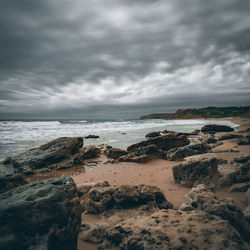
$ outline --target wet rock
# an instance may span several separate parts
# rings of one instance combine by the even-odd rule
[[[73,155],[77,153],[83,145],[83,139],[79,137],[63,137],[52,141],[37,148],[32,149],[25,152],[12,157],[8,157],[8,164],[14,167],[14,172],[23,172],[27,170],[32,170],[44,168],[49,168],[49,166],[63,162],[71,159]]]
[[[225,140],[234,139],[243,138],[243,135],[235,133],[224,133],[217,138],[220,140]]]
[[[177,148],[171,149],[167,152],[166,157],[169,160],[175,161],[182,160],[186,157],[194,155],[201,154],[208,152],[211,148],[210,146],[205,143],[197,142],[199,143],[192,143],[186,146]]]
[[[211,134],[219,132],[232,132],[235,130],[229,126],[223,125],[209,124],[211,125],[205,125],[205,126],[201,128],[201,132],[206,133],[211,133]]]
[[[128,154],[128,152],[127,151],[116,148],[113,148],[106,150],[105,153],[108,158],[117,159],[123,156]]]
[[[100,152],[101,152],[99,147],[95,146],[87,146],[89,147],[84,147],[76,156],[75,154],[75,158],[80,160],[81,161],[82,161],[90,159],[97,158],[100,156]]]
[[[89,135],[85,137],[83,138],[85,139],[92,139],[101,138],[97,135]]]
[[[213,193],[208,192],[204,185],[200,185],[194,188],[186,195],[184,199],[184,203],[181,205],[180,210],[190,210],[195,209],[205,211],[211,215],[215,215],[227,221],[238,231],[241,236],[246,242],[250,243],[249,234],[250,236],[250,228],[248,223],[244,217],[242,212],[236,205],[232,199],[228,198],[223,199],[219,199],[212,194]]]
[[[232,181],[233,182],[246,182],[250,181],[250,163],[248,162],[244,164],[243,164],[239,167],[237,171],[231,174],[230,173],[230,177]]]
[[[115,208],[122,209],[127,208],[131,208],[141,206],[146,204],[150,207],[154,207],[162,209],[163,208],[165,209],[172,208],[173,205],[167,201],[161,190],[153,186],[141,185],[134,186],[126,185],[116,187],[94,187],[89,190],[87,197],[86,204],[81,203],[84,207],[84,210],[90,213],[98,214],[110,209]]]
[[[24,178],[23,175],[19,174],[9,175],[11,174],[7,174],[5,175],[0,175],[0,193],[2,193],[17,187],[22,185],[27,184],[27,182]]]
[[[234,162],[239,163],[245,163],[249,161],[250,159],[250,154],[245,153],[241,153],[240,155],[234,158]]]
[[[127,148],[127,151],[133,152],[137,149],[143,147],[151,145],[156,145],[157,149],[165,151],[170,149],[173,148],[184,146],[189,144],[190,142],[187,138],[186,136],[177,136],[174,134],[165,134],[167,135],[160,136],[153,138],[149,138],[148,140],[137,143],[132,145]]]
[[[76,187],[71,177],[64,177],[62,178],[51,179],[42,182],[27,184],[13,189],[4,193],[0,194],[0,230],[1,240],[0,249],[14,249],[12,250],[25,249],[77,249],[77,237],[81,222],[81,210]]]
[[[161,135],[161,132],[159,131],[155,132],[157,131],[153,132],[150,132],[145,135],[145,137],[151,138],[152,137],[157,137]]]
[[[193,156],[186,158],[185,162],[182,163],[177,165],[172,168],[174,178],[176,183],[179,183],[184,186],[191,187],[202,183],[208,185],[215,185],[219,176],[217,161],[218,161],[216,157],[213,156],[213,154],[207,154],[203,155]]]
[[[140,214],[134,212],[134,216],[125,217],[121,222],[113,223],[115,215],[110,217],[105,222],[84,224],[79,237],[83,241],[97,244],[98,249],[126,249],[131,250],[138,249],[153,249],[157,250],[166,249],[243,249],[249,249],[249,245],[244,241],[238,231],[234,229],[227,220],[222,219],[215,215],[211,215],[203,211],[198,211],[182,212],[171,210],[159,210],[148,216],[146,213]]]
[[[247,188],[250,188],[250,182],[245,182],[247,183],[241,183],[233,185],[230,189],[230,192],[245,192],[249,189]]]

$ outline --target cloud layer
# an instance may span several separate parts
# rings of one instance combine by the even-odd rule
[[[185,1],[129,0],[90,0],[83,1],[49,0],[38,1],[28,0],[11,0],[1,3],[0,16],[0,116],[5,117],[26,117],[30,116],[70,118],[74,117],[107,118],[137,117],[143,113],[172,111],[180,107],[196,107],[210,105],[250,105],[250,15],[250,2],[237,0],[204,1],[198,0]]]

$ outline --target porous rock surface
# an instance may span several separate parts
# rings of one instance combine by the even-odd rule
[[[77,245],[77,237],[81,222],[81,210],[77,190],[74,181],[69,177],[63,177],[48,180],[36,183],[27,184],[13,189],[4,193],[0,194],[0,249],[10,249],[14,250],[25,249],[76,249]]]

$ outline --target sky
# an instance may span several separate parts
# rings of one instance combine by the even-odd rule
[[[111,119],[136,118],[142,115],[152,113],[172,112],[179,108],[194,108],[210,106],[245,106],[250,104],[250,1],[240,0],[174,0],[44,0],[40,1],[28,0],[9,0],[0,2],[0,119],[46,118],[51,119],[97,119],[104,118]]]

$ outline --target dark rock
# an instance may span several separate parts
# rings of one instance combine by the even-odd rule
[[[192,135],[198,135],[200,132],[200,130],[198,129],[193,131],[189,134]]]
[[[159,131],[155,132],[157,131],[153,132],[150,132],[145,135],[145,137],[149,137],[149,138],[153,137],[157,137],[161,135],[161,132]]]
[[[250,154],[245,153],[241,153],[240,155],[234,158],[234,162],[239,163],[245,163],[249,161],[250,159]]]
[[[214,185],[219,177],[218,167],[217,162],[217,158],[209,155],[204,154],[206,155],[202,155],[194,156],[190,157],[182,163],[173,167],[172,169],[174,178],[176,183],[179,183],[183,185],[188,187],[192,187],[198,184]]]
[[[246,182],[250,181],[250,163],[248,162],[239,167],[239,169],[235,172],[231,174],[230,173],[230,177],[232,181],[233,182]]]
[[[77,249],[77,237],[81,222],[81,209],[75,184],[70,176],[61,178],[51,179],[42,182],[27,184],[16,188],[1,194],[0,195],[0,233],[1,237],[0,242],[0,249],[10,249],[14,250],[25,249]]]
[[[95,135],[89,135],[83,138],[86,139],[92,139],[101,138],[99,136]]]
[[[87,146],[89,147],[84,147],[76,156],[75,154],[75,158],[80,159],[78,160],[82,161],[90,159],[97,158],[99,157],[101,152],[99,147],[94,146]]]
[[[245,182],[247,183],[241,183],[233,185],[230,189],[230,192],[245,192],[249,189],[247,188],[250,188],[250,182]]]
[[[237,145],[250,145],[250,138],[244,138],[240,139],[237,141]]]
[[[244,216],[249,223],[250,226],[250,188],[249,188],[246,193],[246,198],[248,206],[247,207],[244,211],[243,214],[244,212]]]
[[[211,125],[205,125],[205,126],[201,128],[201,131],[204,133],[213,133],[211,134],[218,132],[232,132],[235,130],[229,126],[223,125],[209,124]]]
[[[222,218],[222,219],[226,220],[239,232],[242,237],[246,242],[250,243],[249,234],[250,236],[250,228],[248,223],[244,217],[242,212],[235,204],[233,200],[229,198],[223,199],[219,199],[217,198],[207,191],[204,185],[200,185],[194,188],[185,196],[184,203],[181,205],[180,210],[187,210],[188,207],[189,210],[196,209],[204,211],[212,215],[215,215]]]
[[[120,157],[119,160],[119,162],[131,162],[142,163],[146,163],[152,160],[152,157],[151,156],[146,154],[142,154],[138,156],[134,154],[128,154],[128,155]]]
[[[116,159],[120,158],[120,157],[128,154],[128,152],[127,151],[116,148],[112,148],[107,150],[106,149],[105,153],[108,158]]]
[[[162,151],[168,150],[172,148],[188,145],[191,142],[184,136],[177,136],[173,134],[166,134],[168,135],[158,136],[160,137],[151,138],[145,141],[142,141],[138,143],[132,145],[127,148],[128,151],[134,151],[139,148],[151,145],[156,145],[158,150],[164,150]]]
[[[36,169],[47,168],[51,165],[60,163],[66,160],[70,160],[74,154],[76,154],[83,145],[83,139],[79,137],[63,137],[52,141],[37,148],[32,149],[25,152],[12,157],[8,158],[9,165],[13,166],[15,172],[23,172],[27,170],[32,170]]]
[[[243,138],[243,135],[242,135],[235,133],[225,133],[221,135],[220,135],[218,139],[220,140],[224,140],[233,139]]]
[[[24,178],[23,175],[19,174],[11,175],[8,174],[4,175],[0,175],[0,193],[2,193],[17,187],[22,185],[27,184],[27,182]]]
[[[115,208],[121,209],[130,208],[141,206],[146,204],[150,207],[156,207],[160,209],[165,209],[172,208],[173,205],[167,201],[161,190],[156,187],[152,186],[142,185],[133,186],[127,185],[116,187],[92,187],[88,193],[88,197],[84,206],[83,202],[84,210],[90,213],[98,214],[110,209]]]
[[[175,161],[182,160],[186,157],[199,154],[207,153],[210,148],[211,150],[211,147],[205,143],[197,142],[199,143],[192,143],[186,146],[177,148],[171,149],[167,152],[166,158],[169,160]]]

